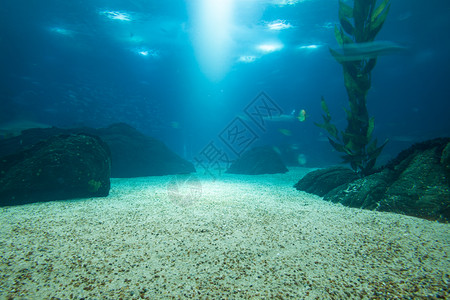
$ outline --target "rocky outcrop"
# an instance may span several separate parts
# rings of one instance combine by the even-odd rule
[[[193,164],[185,160],[173,152],[161,141],[145,135],[128,125],[122,123],[111,125],[110,127],[98,130],[97,133],[110,147],[112,155],[112,177],[126,177],[155,176],[179,174],[188,174],[196,171]]]
[[[128,177],[151,176],[179,174],[187,174],[195,171],[193,164],[183,159],[169,149],[163,142],[143,134],[127,124],[121,123],[117,123],[105,128],[96,129],[92,128],[76,128],[72,129],[50,128],[39,128],[24,130],[20,136],[0,141],[0,157],[22,151],[28,147],[40,141],[45,140],[53,136],[64,134],[79,134],[81,133],[98,136],[109,146],[112,157],[112,162],[111,177]]]
[[[401,153],[391,162],[374,174],[355,180],[348,179],[348,181],[334,188],[329,185],[330,178],[335,177],[335,182],[339,181],[339,176],[345,171],[337,172],[335,168],[316,171],[312,172],[294,186],[300,190],[311,192],[323,196],[325,200],[340,203],[344,205],[374,210],[394,212],[443,222],[450,222],[450,173],[448,155],[450,138],[440,138],[416,144]],[[322,185],[322,189],[307,188],[312,181],[316,187]]]
[[[272,148],[268,147],[256,147],[252,149],[243,153],[236,161],[232,163],[228,170],[225,172],[233,174],[244,174],[249,175],[266,174],[285,173],[289,171],[284,164],[281,158]]]
[[[333,189],[346,183],[352,182],[358,178],[355,172],[347,168],[338,166],[330,168],[317,170],[307,174],[294,186],[296,189],[321,196],[323,196]]]
[[[80,198],[108,196],[110,188],[111,157],[108,146],[97,137],[80,134],[78,135],[60,135],[38,143],[28,149],[0,158],[0,206],[9,206],[34,202]]]

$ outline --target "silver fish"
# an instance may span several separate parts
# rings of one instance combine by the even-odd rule
[[[335,51],[334,55],[341,61],[353,61],[374,58],[384,55],[389,55],[404,52],[408,49],[396,43],[389,41],[375,41],[373,42],[361,43],[345,44],[341,46],[342,53]]]

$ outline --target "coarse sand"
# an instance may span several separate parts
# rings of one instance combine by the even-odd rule
[[[127,179],[113,179],[109,197],[50,202],[0,208],[0,299],[302,299],[450,299],[450,225],[401,215],[356,209],[326,202],[322,198],[294,190],[293,185],[311,169],[293,168],[285,174],[250,176],[225,174],[214,180],[207,175],[150,177]]]

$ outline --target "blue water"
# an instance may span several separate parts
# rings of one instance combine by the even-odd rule
[[[306,166],[320,166],[339,162],[339,158],[325,139],[325,133],[313,123],[321,121],[320,97],[325,96],[335,123],[342,130],[346,126],[344,108],[348,104],[341,67],[331,56],[327,47],[337,47],[332,27],[338,22],[338,1],[328,0],[281,1],[233,0],[154,1],[82,0],[65,1],[2,0],[0,6],[0,126],[13,122],[29,121],[52,126],[67,127],[82,126],[103,127],[118,122],[125,122],[147,134],[160,139],[180,155],[193,160],[211,141],[220,148],[231,150],[219,136],[237,117],[245,115],[245,110],[262,91],[287,114],[304,109],[307,113],[307,121],[266,124],[262,129],[247,119],[255,138],[248,147],[267,144],[303,157]],[[412,143],[439,136],[448,136],[450,132],[450,58],[450,2],[441,0],[394,0],[386,23],[376,39],[394,42],[408,49],[400,53],[380,57],[372,75],[372,87],[368,96],[369,113],[376,118],[375,135],[382,141],[389,137],[389,142],[380,158],[380,162],[386,162]]]

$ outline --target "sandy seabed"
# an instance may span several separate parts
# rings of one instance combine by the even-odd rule
[[[215,180],[201,173],[189,178],[169,176],[126,179],[113,179],[109,197],[40,203],[0,209],[0,299],[290,299],[450,299],[450,225],[389,213],[383,213],[349,208],[327,202],[318,197],[295,190],[292,186],[310,169],[294,168],[287,174],[248,176],[224,175]]]

